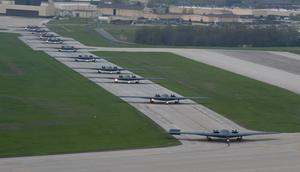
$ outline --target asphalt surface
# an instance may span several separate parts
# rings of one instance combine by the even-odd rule
[[[286,55],[280,54],[275,52],[259,51],[239,51],[219,50],[216,52],[224,54],[228,56],[255,63],[270,67],[275,68],[282,70],[299,75],[300,75],[300,57],[299,55],[298,59],[294,58],[286,58]]]
[[[275,135],[255,136],[247,138],[242,142],[233,142],[230,146],[218,140],[211,142],[206,141],[204,137],[180,136],[178,138],[183,144],[178,146],[163,148],[119,151],[89,153],[58,155],[30,157],[10,158],[4,158],[0,159],[0,171],[21,172],[51,172],[56,171],[69,172],[120,171],[130,172],[141,171],[175,171],[200,171],[215,172],[219,171],[238,172],[260,171],[269,172],[280,171],[298,172],[300,168],[299,160],[300,158],[300,134],[277,134]],[[224,128],[246,130],[231,121],[199,104],[196,104],[190,100],[187,100],[178,105],[150,104],[143,100],[137,99],[124,99],[165,129],[178,128],[189,131],[219,129]],[[287,71],[255,62],[229,55],[218,50],[174,49],[142,49],[95,48],[94,50],[112,51],[153,51],[172,52],[183,56],[244,75],[258,79],[268,83],[272,81],[272,84],[290,89],[300,83],[292,82],[288,84],[278,85],[275,81],[283,81],[284,77],[288,74],[299,79],[299,75],[293,74]],[[144,81],[140,84],[120,84],[112,83],[112,80],[100,78],[89,78],[93,81],[110,92],[118,96],[134,95],[151,96],[157,93],[174,93],[150,81]],[[34,49],[44,51],[70,68],[79,67],[98,67],[105,64],[111,64],[104,60],[99,60],[95,63],[91,62],[76,62],[72,59],[62,57],[75,56],[88,53],[88,49],[83,49],[76,53],[66,53],[58,52],[51,48],[40,48],[45,46],[39,41],[31,40],[36,36],[21,31],[22,37],[19,38]],[[85,77],[102,76],[113,76],[109,74],[99,74],[87,69],[73,69]],[[281,53],[283,54],[275,54],[290,59],[297,59],[299,55]],[[87,47],[75,41],[71,41],[67,43],[83,48]],[[275,80],[268,78],[268,76],[282,74]],[[18,23],[19,18],[10,18],[11,22]],[[32,22],[41,23],[40,19],[32,20]],[[285,78],[288,81],[295,78]],[[51,45],[51,47],[58,47],[58,45]],[[271,73],[275,71],[279,73]]]

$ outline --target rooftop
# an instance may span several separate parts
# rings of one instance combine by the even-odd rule
[[[100,8],[109,8],[124,9],[140,10],[144,9],[144,5],[140,3],[128,4],[121,3],[105,2],[101,2],[101,1],[97,3],[97,6]]]

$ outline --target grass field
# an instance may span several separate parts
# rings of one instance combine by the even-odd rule
[[[160,80],[159,84],[185,96],[209,96],[208,100],[198,101],[213,110],[229,118],[247,128],[257,130],[285,132],[300,132],[300,96],[289,91],[254,80],[235,74],[204,64],[197,62],[169,53],[142,53],[108,52],[97,52],[98,55],[110,57],[108,60],[123,67],[132,68],[142,68],[145,70],[134,71],[142,76],[161,77],[166,80]]]
[[[110,46],[115,46],[115,44],[107,40],[100,35],[94,30],[96,26],[83,23],[76,24],[72,23],[60,24],[62,23],[54,23],[52,24],[48,24],[47,27],[53,31],[61,35],[66,37],[70,37],[75,39],[84,44],[90,46],[101,46],[105,47]]]
[[[17,39],[17,35],[0,33],[0,126],[0,157],[37,155],[78,152],[95,151],[118,149],[153,147],[164,146],[178,144],[177,140],[171,138],[161,129],[157,127],[154,123],[132,107],[93,83],[61,64],[42,52],[35,52]]]
[[[108,24],[102,24],[95,22],[91,20],[77,19],[72,19],[70,20],[61,20],[63,21],[55,20],[50,22],[47,26],[50,29],[55,32],[67,37],[71,37],[77,40],[86,45],[91,46],[99,46],[108,47],[113,46],[124,47],[139,46],[143,45],[136,44],[132,45],[133,44],[120,43],[112,42],[106,39],[96,32],[96,28],[102,28],[112,34],[116,39],[127,42],[134,42],[135,31],[136,27],[128,25],[117,26]]]

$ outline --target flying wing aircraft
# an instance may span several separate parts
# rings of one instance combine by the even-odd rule
[[[156,103],[163,102],[167,104],[173,103],[177,104],[181,101],[179,100],[190,99],[205,99],[208,97],[179,97],[173,94],[157,94],[154,96],[121,96],[119,97],[126,98],[134,98],[149,99],[150,103]]]
[[[82,55],[75,56],[71,56],[63,57],[65,56],[57,57],[55,58],[70,58],[75,60],[73,61],[80,62],[96,62],[97,59],[102,59],[102,58],[92,55],[84,54],[80,54]],[[80,67],[76,68],[73,69],[94,69],[92,68],[83,68]]]
[[[56,37],[49,37],[45,42],[45,43],[50,44],[63,44],[64,40],[61,39]]]
[[[234,130],[230,131],[226,129],[218,130],[214,130],[211,132],[181,132],[181,130],[179,129],[170,129],[169,132],[169,134],[174,135],[180,135],[184,134],[195,135],[206,136],[207,138],[207,140],[211,140],[211,138],[221,138],[229,144],[231,138],[236,138],[237,141],[242,141],[242,138],[245,136],[259,135],[272,134],[277,134],[274,132],[240,132],[236,130]]]
[[[41,48],[45,48],[58,49],[59,52],[76,52],[81,49],[88,49],[86,50],[90,49],[94,49],[92,48],[81,48],[68,45],[64,45],[60,47],[38,47]]]
[[[49,30],[41,28],[37,28],[35,29],[27,30],[33,34],[38,33],[42,34],[40,33],[48,33],[49,31]]]
[[[79,56],[74,58],[76,62],[96,62],[97,59],[101,59],[98,57],[96,57],[92,55],[77,55]]]
[[[24,30],[27,31],[32,32],[36,30],[37,29],[41,29],[43,28],[35,25],[27,25],[28,26],[24,27]]]
[[[154,80],[163,79],[161,78],[156,78],[146,77],[148,78],[140,77],[135,76],[137,75],[130,74],[126,74],[124,75],[120,75],[116,77],[88,77],[91,78],[100,78],[113,79],[114,83],[124,82],[129,84],[134,83],[140,83],[141,80]]]
[[[86,69],[97,70],[98,73],[105,74],[119,74],[123,71],[128,69],[126,69],[117,67],[118,66],[100,66],[102,67],[90,68],[84,68],[78,67],[80,68],[74,68],[77,69]]]
[[[39,39],[44,40],[46,40],[50,38],[60,37],[58,35],[46,32],[46,33],[41,34],[39,37]]]

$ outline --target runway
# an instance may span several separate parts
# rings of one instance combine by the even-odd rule
[[[275,134],[277,135],[258,136],[250,137],[242,143],[234,142],[229,146],[219,141],[207,142],[204,137],[186,136],[177,136],[183,144],[178,146],[162,148],[118,151],[89,153],[44,156],[12,158],[4,158],[0,159],[0,171],[23,172],[51,172],[55,171],[66,172],[79,172],[83,171],[92,172],[105,171],[122,172],[159,171],[163,172],[167,171],[182,172],[180,171],[233,172],[280,172],[285,171],[294,172],[298,172],[300,168],[299,160],[300,158],[300,134]],[[146,48],[110,48],[94,47],[96,51],[130,51],[153,52],[170,52],[181,55],[188,58],[215,66],[284,88],[295,92],[300,93],[300,76],[295,72],[291,72],[289,67],[285,68],[274,65],[268,65],[258,60],[248,59],[251,55],[255,56],[259,54],[264,57],[266,53],[273,63],[277,63],[278,59],[287,58],[287,64],[299,57],[298,55],[273,52],[262,52],[238,51],[194,49]],[[163,128],[167,130],[171,128],[180,128],[184,130],[208,130],[220,128],[247,130],[242,127],[205,107],[190,100],[183,101],[183,104],[176,105],[150,104],[143,100],[135,99],[123,99],[150,118]],[[90,78],[90,80],[117,96],[126,95],[149,96],[158,93],[172,93],[179,95],[150,81],[142,81],[143,84],[118,84],[112,83],[112,80],[100,78]],[[103,60],[99,60],[95,63],[90,63],[84,62],[80,63],[76,62],[72,59],[62,57],[75,56],[79,54],[87,54],[87,50],[81,50],[77,53],[66,53],[53,51],[53,49],[45,48],[41,48],[41,42],[31,40],[34,36],[30,34],[21,33],[23,36],[19,38],[34,49],[43,50],[48,54],[67,66],[71,68],[78,67],[98,67],[101,65],[112,65],[107,61]],[[90,73],[92,70],[85,69],[73,69],[77,72],[86,77],[103,76],[113,76],[104,74]],[[71,44],[84,48],[85,46],[74,40]],[[248,55],[243,56],[243,52]],[[297,62],[291,65],[297,65]]]
[[[286,134],[282,134],[274,137],[265,136],[240,143],[233,143],[228,147],[226,144],[217,142],[208,142],[201,140],[193,141],[201,144],[162,148],[138,150],[133,150],[91,153],[73,154],[46,156],[0,159],[0,171],[21,172],[51,172],[55,171],[64,172],[97,172],[101,171],[124,172],[154,172],[152,171],[163,172],[169,171],[176,172],[181,172],[185,171],[196,172],[202,171],[209,172],[280,172],[284,171],[293,172],[298,172],[300,168],[299,160],[300,156],[299,135]]]
[[[94,47],[95,49],[91,51],[108,51],[131,52],[167,52],[176,54],[193,60],[213,66],[238,74],[257,80],[276,86],[286,89],[295,93],[300,94],[300,55],[290,53],[286,52],[282,52],[243,50],[229,50],[207,49],[191,49],[169,48],[114,48],[98,47]]]

